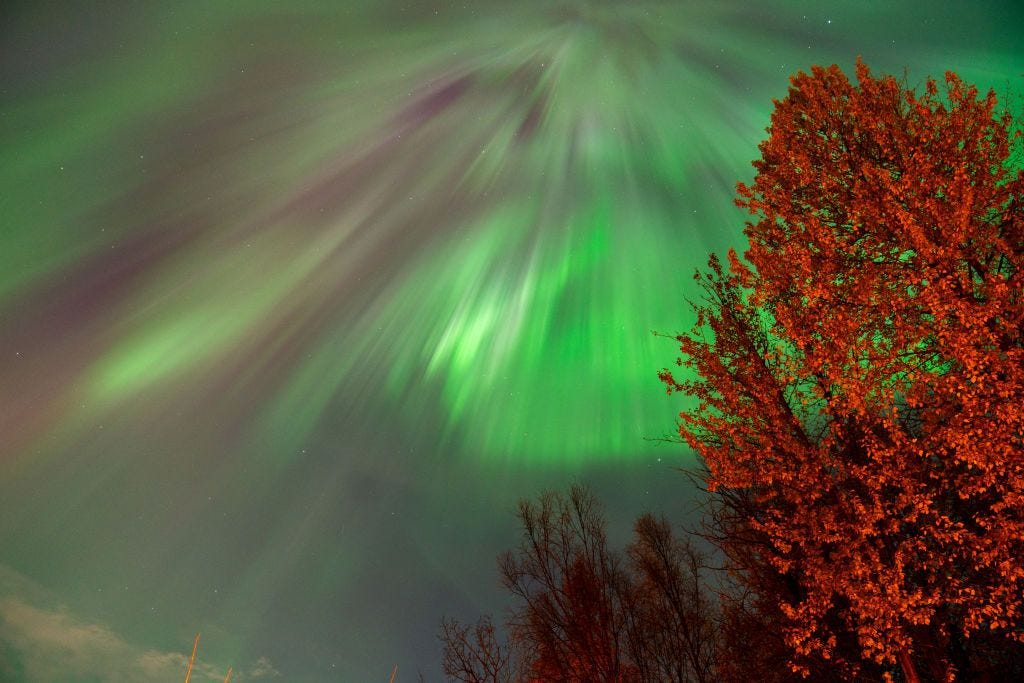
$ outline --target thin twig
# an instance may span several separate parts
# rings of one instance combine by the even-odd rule
[[[194,641],[190,659],[184,683],[189,683],[192,670],[195,658],[200,635],[198,632]]]

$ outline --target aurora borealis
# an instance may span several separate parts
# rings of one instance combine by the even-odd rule
[[[202,631],[200,680],[218,680],[233,665],[236,680],[364,681],[438,676],[435,632],[439,617],[502,609],[493,556],[514,543],[514,501],[579,479],[592,484],[622,529],[642,509],[665,511],[681,522],[696,495],[672,467],[688,461],[682,446],[660,443],[679,409],[654,376],[676,356],[673,344],[650,334],[687,327],[693,272],[711,252],[740,244],[743,214],[731,204],[735,181],[747,178],[772,105],[796,70],[833,62],[849,70],[858,54],[877,72],[903,73],[913,83],[951,68],[973,83],[1019,94],[1024,86],[1018,3],[813,3],[525,1],[519,2],[217,2],[20,4],[3,10],[0,92],[0,680],[174,680],[196,632]]]

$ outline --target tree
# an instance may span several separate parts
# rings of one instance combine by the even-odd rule
[[[858,61],[855,85],[835,65],[794,76],[786,99],[777,102],[752,185],[738,185],[738,204],[756,218],[745,227],[749,245],[743,259],[731,251],[727,270],[713,257],[700,279],[706,296],[698,303],[696,328],[678,338],[685,377],[662,371],[669,389],[697,398],[698,408],[681,413],[679,434],[706,463],[708,489],[719,496],[719,540],[735,577],[763,609],[777,609],[793,670],[804,674],[831,669],[846,678],[899,671],[907,681],[1024,675],[1024,238],[1024,176],[1018,168],[1020,135],[992,92],[984,96],[948,72],[943,91],[930,79],[920,94],[892,77],[876,78]]]
[[[509,643],[501,645],[487,616],[472,629],[449,619],[441,623],[444,669],[448,677],[469,683],[517,681],[570,682],[685,682],[704,683],[715,680],[717,631],[715,606],[704,591],[702,577],[703,558],[688,541],[676,539],[668,522],[647,514],[636,520],[634,540],[624,556],[608,548],[603,514],[594,496],[577,485],[566,495],[544,493],[537,502],[521,501],[518,512],[523,534],[519,548],[498,559],[503,585],[516,600],[507,623]]]
[[[442,669],[448,678],[471,683],[513,683],[522,679],[522,673],[520,669],[520,658],[512,647],[503,646],[497,637],[495,628],[489,616],[484,616],[472,627],[461,624],[455,620],[446,618],[442,621],[440,638],[445,644],[442,663]]]
[[[646,681],[690,681],[705,683],[720,679],[716,674],[719,639],[716,605],[710,599],[701,581],[705,559],[689,541],[676,538],[668,521],[645,513],[634,524],[635,539],[627,550],[633,575],[630,608],[630,654],[640,674],[639,679]]]

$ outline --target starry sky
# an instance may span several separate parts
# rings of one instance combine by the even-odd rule
[[[397,664],[399,681],[439,677],[438,621],[504,609],[494,556],[515,543],[514,502],[577,481],[589,484],[607,504],[613,540],[623,540],[635,515],[648,509],[693,522],[698,494],[674,468],[693,462],[684,447],[664,441],[682,404],[665,395],[655,373],[676,358],[672,341],[653,336],[689,328],[693,273],[711,253],[740,245],[744,215],[731,204],[736,181],[749,179],[772,105],[796,70],[836,62],[849,73],[858,54],[878,73],[905,74],[911,85],[949,69],[999,94],[1024,92],[1023,10],[1017,3],[547,0],[432,2],[426,0],[185,0],[181,2],[14,2],[0,16],[0,680],[173,680],[182,677],[194,634],[203,633],[194,680],[221,680],[229,664],[235,681],[385,681]]]

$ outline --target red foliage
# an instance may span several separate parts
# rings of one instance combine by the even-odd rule
[[[978,653],[1018,647],[1024,636],[1024,175],[1012,168],[1016,141],[1009,115],[997,115],[995,94],[982,96],[949,72],[943,91],[932,81],[918,94],[891,77],[875,78],[858,62],[855,85],[835,66],[795,75],[787,97],[777,102],[752,185],[739,185],[739,204],[757,218],[745,228],[750,245],[743,261],[732,252],[728,271],[712,258],[695,331],[677,338],[692,380],[661,373],[669,388],[697,397],[700,407],[681,415],[680,434],[705,460],[710,490],[741,492],[753,503],[733,544],[764,543],[754,554],[793,590],[774,596],[782,615],[793,668],[806,674],[814,661],[832,661],[855,675],[873,662],[901,668],[908,681],[920,675],[940,680],[981,672],[987,666]],[[846,638],[857,644],[851,661],[839,643]],[[756,591],[775,583],[747,576]],[[752,553],[729,547],[727,557]]]

